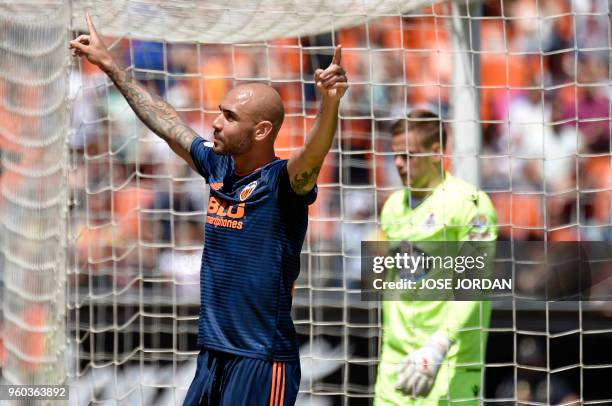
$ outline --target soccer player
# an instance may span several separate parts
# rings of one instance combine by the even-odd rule
[[[230,91],[221,102],[219,114],[213,123],[214,142],[206,142],[184,123],[174,109],[160,98],[153,95],[117,66],[87,15],[89,35],[82,35],[69,43],[76,56],[83,55],[107,74],[141,120],[209,183],[211,188],[205,231],[205,242],[201,273],[201,306],[198,343],[201,348],[197,363],[196,375],[186,395],[185,405],[293,405],[296,399],[300,380],[300,363],[294,327],[291,318],[292,288],[300,270],[300,253],[307,226],[308,207],[316,198],[316,180],[325,156],[330,148],[337,125],[339,103],[348,86],[345,72],[341,65],[341,47],[336,47],[331,65],[326,70],[316,69],[314,79],[321,96],[319,114],[303,146],[287,161],[275,158],[274,141],[283,121],[284,113],[281,97],[272,87],[258,83],[240,85]]]
[[[389,301],[383,301],[383,328],[382,351],[375,391],[375,405],[437,405],[456,404],[467,405],[478,404],[490,311],[490,302],[468,301]],[[497,236],[496,213],[489,198],[484,192],[444,171],[441,159],[447,137],[438,115],[425,110],[416,110],[394,124],[391,130],[395,165],[406,188],[392,194],[385,203],[381,213],[381,227],[385,239],[417,242],[430,241],[442,241],[495,240]]]

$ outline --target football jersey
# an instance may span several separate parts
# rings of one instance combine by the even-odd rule
[[[446,405],[451,403],[448,399],[457,400],[457,404],[478,404],[475,398],[479,396],[492,303],[485,301],[412,301],[388,300],[383,302],[383,334],[380,364],[375,391],[375,405]],[[418,205],[411,204],[410,189],[404,189],[392,194],[385,203],[381,213],[381,226],[387,240],[424,241],[494,241],[497,237],[497,214],[488,196],[471,185],[447,173],[444,180]],[[445,357],[430,393],[424,398],[409,398],[395,389],[398,377],[397,371],[405,357],[425,345],[435,332],[442,333],[454,342]]]
[[[444,180],[416,208],[410,208],[410,189],[404,189],[392,194],[385,203],[381,213],[381,228],[389,240],[424,241],[494,241],[497,237],[497,215],[488,195],[468,183],[447,173]],[[384,332],[382,358],[389,362],[399,362],[408,354],[424,345],[434,332],[440,332],[457,343],[448,351],[447,358],[450,362],[477,363],[482,362],[481,331],[488,327],[491,309],[490,302],[466,301],[390,301],[383,301],[383,324]]]
[[[290,314],[292,303],[292,288],[300,269],[300,254],[308,223],[308,206],[316,199],[317,187],[304,196],[296,195],[290,187],[286,160],[277,159],[248,174],[242,175],[235,174],[233,157],[215,154],[211,144],[198,137],[191,145],[190,153],[198,172],[208,181],[210,188],[200,280],[201,299],[198,344],[202,347],[249,357],[278,361],[299,359],[295,330]]]

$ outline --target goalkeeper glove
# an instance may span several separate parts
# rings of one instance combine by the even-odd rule
[[[438,371],[452,343],[449,338],[439,333],[435,333],[426,345],[409,355],[403,360],[398,369],[398,378],[395,388],[406,395],[411,395],[414,397],[424,397],[428,395],[432,388]]]

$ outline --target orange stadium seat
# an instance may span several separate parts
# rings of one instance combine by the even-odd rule
[[[597,190],[588,193],[592,196],[592,201],[593,215],[596,221],[601,224],[611,224],[612,220],[611,216],[612,210],[612,162],[610,156],[599,156],[595,157],[590,157],[583,160],[583,166],[580,170],[580,177],[581,181],[580,186],[580,190]]]
[[[516,240],[526,240],[530,238],[541,234],[544,227],[543,205],[542,196],[533,194],[515,194],[508,192],[503,192],[499,193],[488,193],[497,211],[500,234],[507,239],[511,237]]]
[[[152,207],[154,199],[154,190],[132,187],[128,187],[121,190],[115,191],[113,194],[114,219],[119,225],[122,239],[127,240],[134,241],[139,239],[139,209]]]

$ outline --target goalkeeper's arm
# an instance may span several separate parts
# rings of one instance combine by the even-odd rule
[[[70,43],[70,48],[74,50],[75,56],[85,56],[92,63],[106,73],[123,95],[141,121],[152,131],[167,142],[173,151],[182,158],[195,170],[196,169],[190,154],[191,144],[198,135],[184,123],[174,108],[159,97],[152,94],[117,65],[96,30],[88,13],[86,18],[90,33],[89,35],[81,35]]]

